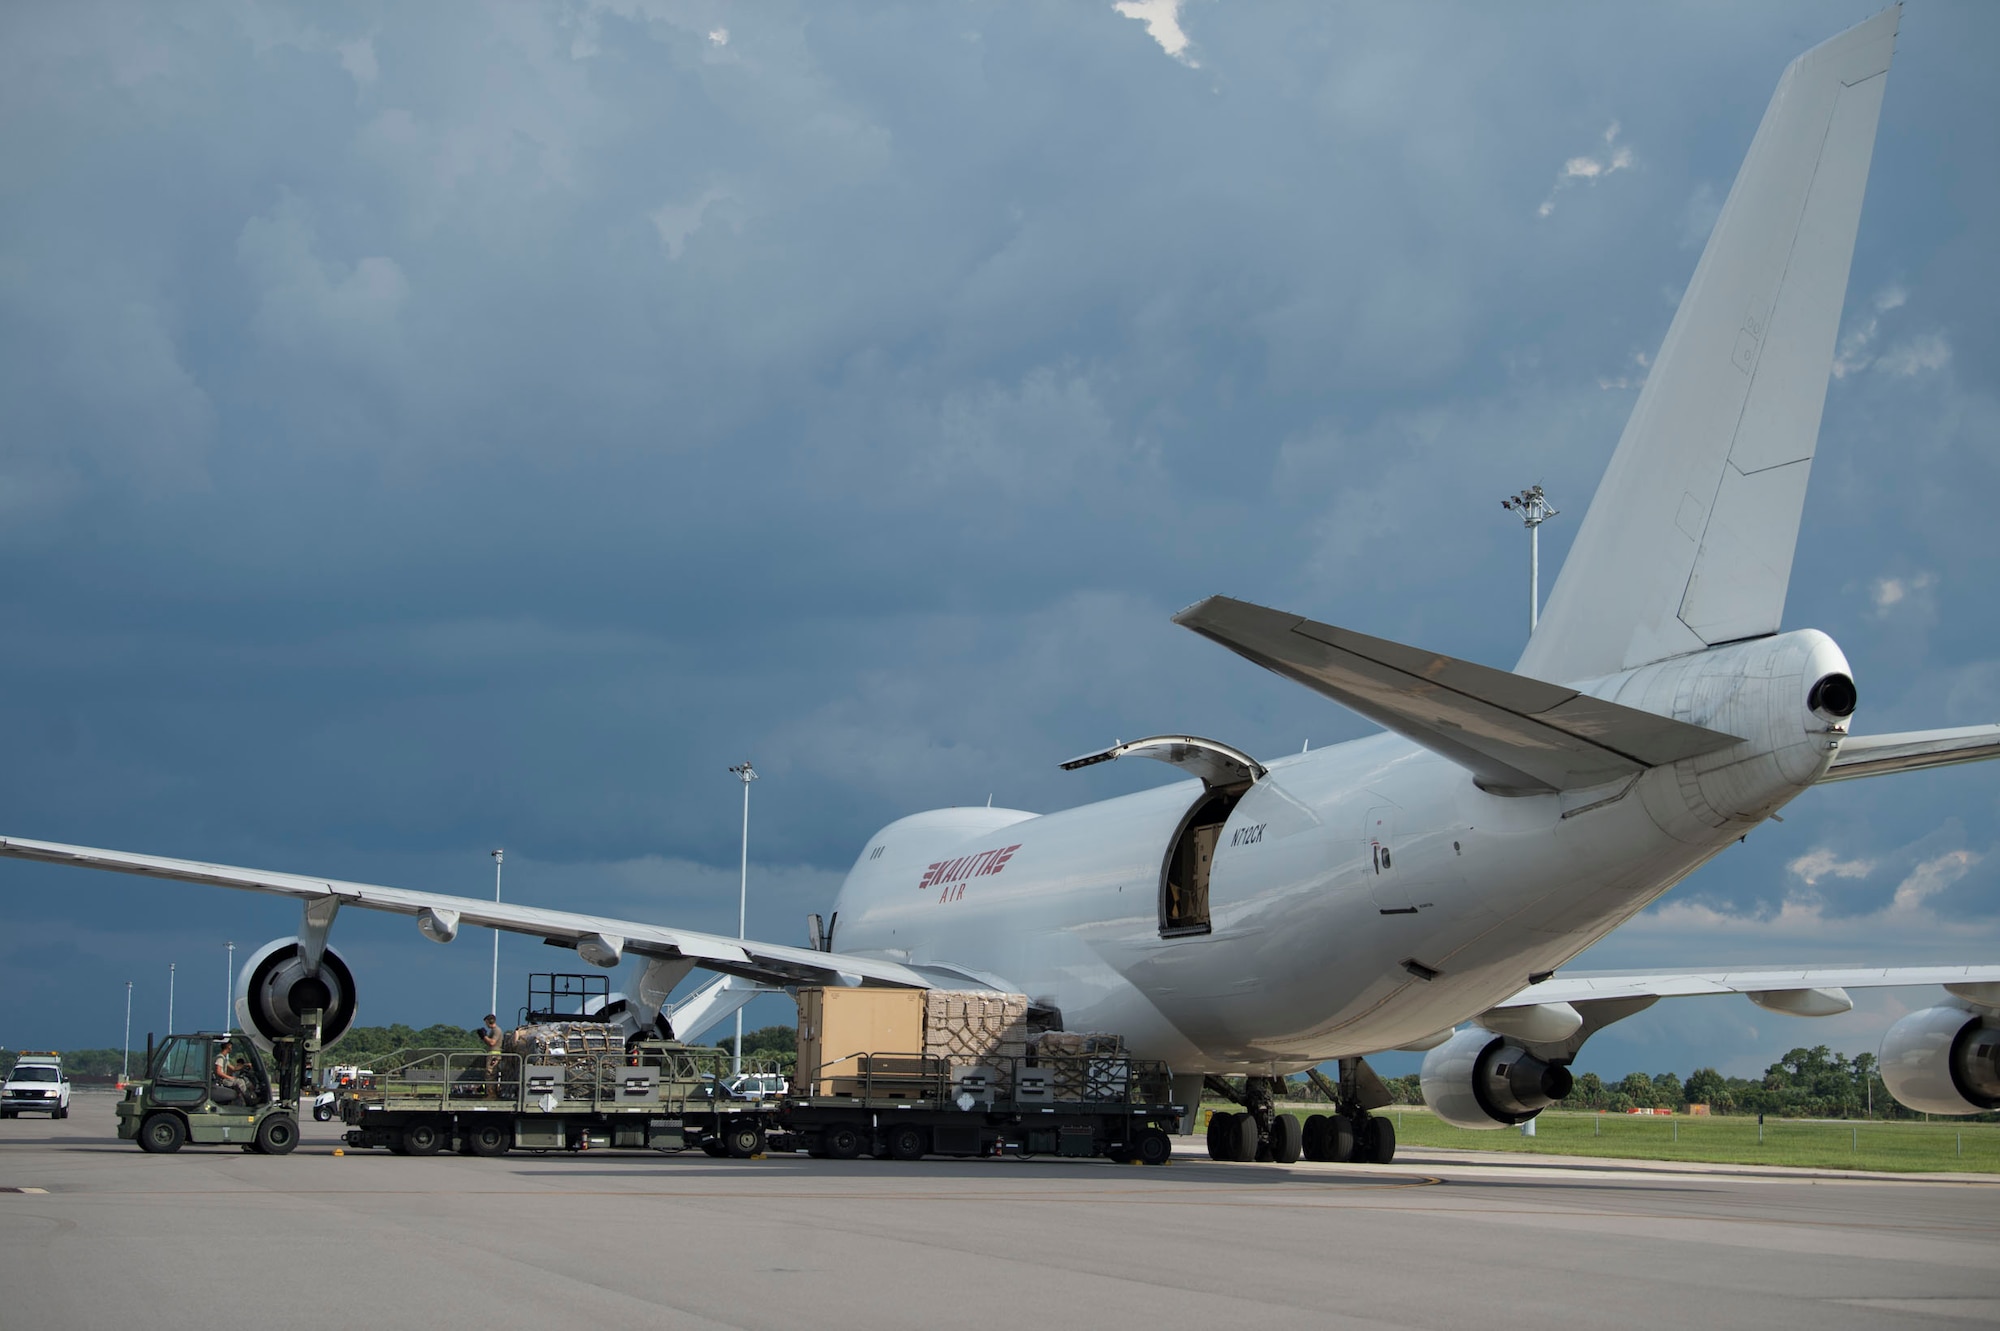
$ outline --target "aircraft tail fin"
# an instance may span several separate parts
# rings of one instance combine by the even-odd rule
[[[1778,630],[1823,406],[1900,5],[1800,55],[1781,79],[1517,671],[1541,680],[1576,681]]]

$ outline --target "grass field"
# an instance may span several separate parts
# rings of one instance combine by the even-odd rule
[[[1950,1171],[2000,1173],[2000,1123],[1766,1120],[1761,1141],[1755,1116],[1697,1117],[1545,1112],[1536,1120],[1537,1136],[1524,1138],[1517,1129],[1470,1131],[1446,1125],[1422,1107],[1394,1107],[1376,1112],[1397,1122],[1398,1144],[1419,1147],[1637,1159],[1901,1171]],[[1289,1110],[1300,1117],[1324,1110],[1299,1107]],[[1204,1110],[1231,1110],[1233,1105],[1209,1103]]]

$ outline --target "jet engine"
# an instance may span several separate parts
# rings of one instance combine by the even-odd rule
[[[1945,1115],[1967,1115],[2000,1108],[2000,1020],[1968,1007],[1947,1005],[1914,1012],[1898,1020],[1886,1033],[1880,1053],[1880,1073],[1887,1088],[1900,1104],[1915,1111]]]
[[[316,1008],[322,1012],[321,1044],[330,1045],[351,1026],[356,1010],[356,987],[350,967],[332,946],[325,946],[316,974],[309,974],[298,938],[280,938],[263,946],[243,964],[236,979],[235,1010],[238,1025],[266,1048],[274,1039],[303,1033],[303,1013]]]
[[[1523,1124],[1569,1093],[1573,1080],[1567,1066],[1539,1059],[1522,1046],[1478,1026],[1469,1026],[1426,1053],[1420,1074],[1424,1101],[1440,1119],[1466,1129],[1490,1129]]]

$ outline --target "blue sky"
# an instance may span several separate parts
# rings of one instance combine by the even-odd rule
[[[1159,779],[1055,764],[1117,736],[1189,729],[1270,755],[1366,734],[1359,720],[1169,624],[1174,609],[1220,591],[1504,667],[1524,640],[1524,534],[1496,500],[1540,481],[1564,513],[1543,530],[1551,580],[1782,67],[1869,6],[749,5],[619,2],[538,7],[10,6],[0,30],[0,831],[469,894],[491,891],[491,847],[506,846],[509,897],[726,931],[734,926],[740,759],[754,758],[751,932],[790,941],[883,822],[943,802],[1058,809]],[[1901,25],[1786,622],[1832,632],[1856,667],[1866,731],[2000,720],[1999,549],[1989,516],[2000,475],[2000,273],[1991,220],[2000,213],[2000,11],[1912,0]],[[1784,961],[1994,961],[2000,930],[2000,766],[1865,782],[1814,792],[1583,958],[1594,968]],[[251,946],[295,928],[295,907],[243,894],[0,863],[0,1044],[115,1044],[129,977],[139,1030],[164,1028],[168,962],[202,1022],[221,1019],[225,939]],[[1920,993],[1873,996],[1849,1017],[1805,1023],[1727,999],[1662,1005],[1595,1038],[1580,1067],[1754,1071],[1800,1042],[1865,1049]],[[486,938],[439,949],[400,919],[342,918],[368,1021],[477,1020],[487,1001]],[[567,954],[508,939],[503,994]]]

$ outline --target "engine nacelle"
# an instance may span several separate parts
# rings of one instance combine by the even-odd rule
[[[1887,1088],[1898,1102],[1912,1110],[1943,1115],[1968,1115],[2000,1108],[2000,1020],[1965,1006],[1947,1005],[1910,1013],[1895,1023],[1886,1034],[1880,1052],[1880,1073]]]
[[[1440,1119],[1466,1129],[1492,1129],[1525,1123],[1568,1094],[1574,1082],[1567,1066],[1542,1061],[1520,1045],[1475,1025],[1459,1031],[1426,1054],[1420,1074],[1425,1102]]]
[[[298,938],[275,939],[250,956],[238,973],[234,1008],[239,1026],[266,1049],[277,1038],[300,1035],[303,1031],[302,1013],[316,1008],[322,1012],[321,1045],[331,1045],[351,1026],[356,1010],[356,988],[350,967],[332,946],[326,946],[317,975],[308,976]]]

